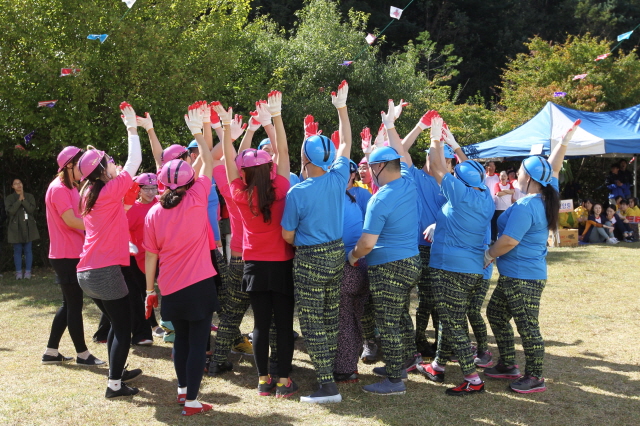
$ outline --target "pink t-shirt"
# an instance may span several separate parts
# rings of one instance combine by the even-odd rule
[[[244,227],[243,250],[243,261],[283,261],[292,259],[294,255],[292,246],[283,239],[281,222],[284,210],[287,191],[290,186],[289,179],[278,174],[273,181],[276,196],[276,200],[271,207],[271,219],[270,223],[265,223],[262,215],[257,208],[257,194],[253,198],[254,210],[258,211],[258,216],[254,215],[249,206],[246,190],[246,185],[239,178],[231,182],[230,188],[235,202],[240,211]]]
[[[118,176],[106,183],[100,192],[98,198],[91,211],[83,219],[86,231],[83,249],[77,269],[78,272],[117,265],[126,266],[130,265],[128,244],[129,240],[129,227],[122,200],[132,183],[132,179],[128,172],[122,171]]]
[[[157,204],[158,200],[155,196],[151,202],[146,204],[136,201],[126,213],[129,225],[130,236],[130,240],[138,249],[138,254],[134,256],[139,269],[144,273],[145,271],[145,251],[143,245],[144,221],[146,215],[153,205]]]
[[[45,198],[47,222],[50,240],[49,258],[56,259],[78,259],[81,253],[84,240],[84,231],[69,227],[62,218],[62,214],[71,209],[75,216],[81,219],[79,211],[79,194],[77,188],[70,189],[66,187],[60,178],[55,178],[50,184],[47,190]]]
[[[198,282],[216,275],[211,260],[207,226],[209,222],[207,214],[208,196],[211,189],[211,179],[206,176],[200,176],[183,197],[179,205],[171,209],[164,209],[159,202],[151,208],[145,218],[144,239],[143,245],[144,249],[159,256],[159,275],[157,281],[161,294],[166,296]]]
[[[243,236],[244,232],[242,218],[240,211],[232,197],[226,173],[226,168],[223,164],[214,168],[213,175],[219,190],[226,203],[229,216],[231,232],[231,238],[230,247],[232,251],[242,252],[243,248]]]

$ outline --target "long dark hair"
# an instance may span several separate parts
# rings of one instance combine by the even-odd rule
[[[160,201],[161,206],[166,209],[170,209],[175,207],[179,205],[182,199],[186,193],[188,189],[192,187],[195,181],[192,181],[186,185],[179,187],[174,190],[167,188],[161,196]]]
[[[545,209],[546,218],[548,222],[548,229],[554,231],[555,231],[558,225],[559,212],[560,206],[560,201],[559,194],[551,184],[546,185],[548,186],[543,186],[541,189],[542,198],[544,203]]]
[[[271,178],[270,177],[271,167],[276,165],[273,163],[268,163],[257,166],[244,168],[245,176],[247,187],[245,191],[247,192],[248,202],[251,211],[256,217],[260,212],[263,216],[264,223],[271,223],[271,207],[276,198]],[[254,195],[257,191],[258,210],[255,209],[254,200]]]
[[[83,217],[90,213],[96,202],[101,191],[105,184],[101,177],[107,167],[107,157],[105,154],[97,167],[86,177],[86,181],[82,187],[80,195],[80,210]]]
[[[63,169],[62,171],[58,173],[58,176],[63,183],[68,189],[72,189],[78,186],[77,182],[73,178],[73,169],[84,152],[85,151],[80,150]],[[69,163],[72,167],[68,167]]]

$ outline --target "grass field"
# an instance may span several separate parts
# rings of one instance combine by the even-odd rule
[[[327,405],[300,404],[297,400],[279,400],[256,396],[257,375],[252,358],[230,355],[235,370],[220,378],[204,378],[199,399],[214,404],[214,410],[206,415],[182,418],[175,397],[177,383],[171,361],[169,344],[159,343],[147,348],[132,347],[129,359],[130,368],[142,368],[145,375],[134,383],[141,392],[131,399],[113,401],[104,399],[107,368],[82,369],[73,363],[62,366],[44,366],[39,363],[46,343],[53,314],[59,305],[60,294],[50,270],[36,270],[34,280],[16,282],[8,272],[0,283],[0,323],[3,329],[0,344],[0,425],[46,424],[51,425],[126,425],[184,424],[205,425],[446,425],[469,424],[504,425],[640,425],[640,309],[639,244],[621,244],[615,247],[598,245],[551,249],[549,256],[549,278],[542,300],[540,321],[546,344],[545,373],[548,388],[547,392],[525,396],[509,392],[505,381],[486,380],[486,394],[458,398],[444,395],[445,388],[459,383],[463,377],[456,363],[448,366],[446,384],[433,384],[418,374],[410,374],[405,395],[386,397],[365,394],[360,387],[378,380],[370,371],[374,366],[360,365],[361,383],[339,386],[344,399],[341,404]],[[296,344],[293,376],[301,388],[300,394],[308,394],[316,388],[313,370],[301,337]],[[90,300],[85,300],[85,332],[90,350],[100,358],[107,359],[106,346],[89,342],[97,326],[99,312]],[[76,356],[66,333],[59,349],[67,356]],[[247,334],[253,326],[249,312],[241,326]],[[517,339],[518,361],[524,363],[522,349]],[[497,351],[490,331],[490,351]]]

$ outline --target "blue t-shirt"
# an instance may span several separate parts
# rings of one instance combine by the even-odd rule
[[[356,202],[362,211],[364,217],[367,208],[368,202],[373,195],[367,190],[363,188],[359,187],[353,187],[349,189],[348,188],[348,192],[356,198]]]
[[[284,213],[281,224],[284,229],[290,231],[296,231],[294,242],[294,246],[311,246],[341,239],[343,231],[345,192],[350,174],[349,169],[349,159],[340,156],[333,164],[330,170],[321,176],[307,179],[291,187],[287,195]]]
[[[461,181],[450,174],[446,174],[441,181],[441,189],[447,201],[442,207],[436,218],[436,227],[430,254],[430,267],[453,272],[483,274],[486,231],[494,214],[495,206],[489,190],[481,191],[468,187]]]
[[[418,196],[418,245],[431,246],[431,243],[424,239],[423,232],[427,227],[436,222],[436,218],[442,207],[447,201],[440,189],[436,179],[422,170],[413,166],[409,168],[417,188]]]
[[[219,200],[215,182],[212,180],[211,190],[208,197],[208,205],[207,209],[209,222],[213,230],[214,236],[216,241],[221,241],[220,232],[217,219],[218,215]]]
[[[547,247],[547,241],[549,233],[544,204],[540,194],[526,196],[518,200],[507,209],[498,219],[498,238],[502,235],[506,235],[518,241],[518,245],[505,254],[497,258],[496,263],[500,275],[518,279],[530,279],[541,280],[547,278],[547,267],[546,263]],[[559,191],[557,178],[552,178],[551,184],[555,190]]]
[[[289,180],[290,182],[290,187],[291,187],[300,182],[300,178],[295,174],[290,172],[290,176]]]
[[[377,265],[408,258],[418,254],[416,222],[418,222],[416,187],[405,163],[401,162],[401,178],[388,183],[379,189],[371,198],[368,203],[362,232],[379,236],[373,249],[366,257],[368,265]]]
[[[342,237],[345,248],[345,258],[347,261],[347,254],[354,248],[362,233],[363,224],[365,213],[359,205],[357,201],[353,202],[345,192],[343,236]]]

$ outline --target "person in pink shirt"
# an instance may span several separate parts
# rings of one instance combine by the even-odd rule
[[[184,405],[182,414],[187,416],[212,410],[212,406],[197,400],[206,360],[206,349],[213,312],[219,309],[214,278],[217,274],[211,261],[207,208],[212,182],[213,158],[204,154],[199,178],[188,162],[178,159],[170,161],[162,167],[159,178],[166,188],[158,203],[151,208],[145,218],[144,236],[147,315],[158,302],[154,287],[157,266],[159,260],[159,273],[157,281],[162,298],[161,315],[163,320],[172,322],[176,333],[173,351],[173,359],[178,381],[178,393],[177,402]],[[197,143],[200,152],[207,152],[207,146],[202,134],[204,107],[200,102],[191,106],[185,120]]]
[[[63,297],[63,303],[56,313],[53,320],[46,350],[42,358],[42,364],[59,364],[73,359],[63,356],[58,350],[61,338],[67,328],[77,353],[76,361],[78,365],[87,366],[101,365],[105,363],[91,354],[85,344],[82,311],[83,303],[83,293],[78,283],[76,272],[84,239],[84,225],[79,213],[79,196],[77,184],[81,177],[77,164],[84,151],[74,146],[70,146],[63,149],[58,156],[57,161],[59,166],[58,174],[48,187],[45,198],[47,223],[50,237],[49,260],[58,277]]]
[[[506,170],[499,173],[499,180],[491,189],[495,206],[495,211],[491,223],[491,241],[493,242],[497,240],[498,227],[497,222],[500,215],[511,206],[515,192],[515,189],[513,185],[509,180]]]
[[[107,344],[109,359],[109,378],[105,398],[135,395],[139,390],[128,386],[124,383],[137,377],[143,372],[139,369],[129,371],[125,370],[131,339],[131,325],[128,292],[121,268],[129,265],[128,224],[122,201],[125,194],[132,185],[132,178],[136,173],[141,161],[140,141],[137,134],[135,110],[124,101],[121,106],[123,120],[128,132],[128,158],[120,174],[116,174],[116,166],[109,155],[94,148],[88,149],[79,160],[78,167],[85,181],[80,192],[80,209],[85,229],[85,238],[77,269],[78,284],[88,296],[92,298],[111,323]]]
[[[244,228],[242,255],[245,264],[241,290],[248,292],[254,316],[253,347],[258,373],[258,395],[269,396],[275,389],[276,397],[288,398],[298,390],[298,385],[289,378],[294,349],[293,326],[294,299],[293,276],[293,247],[282,238],[281,221],[289,188],[290,166],[286,136],[281,116],[281,93],[273,90],[268,97],[268,103],[260,100],[257,104],[257,119],[264,127],[274,122],[275,134],[270,140],[275,155],[273,159],[265,150],[245,149],[234,159],[231,138],[227,133],[227,127],[231,120],[232,110],[225,111],[220,104],[215,107],[225,129],[223,148],[227,176],[233,200],[240,211]],[[277,334],[278,382],[269,375],[269,331],[273,320]]]

